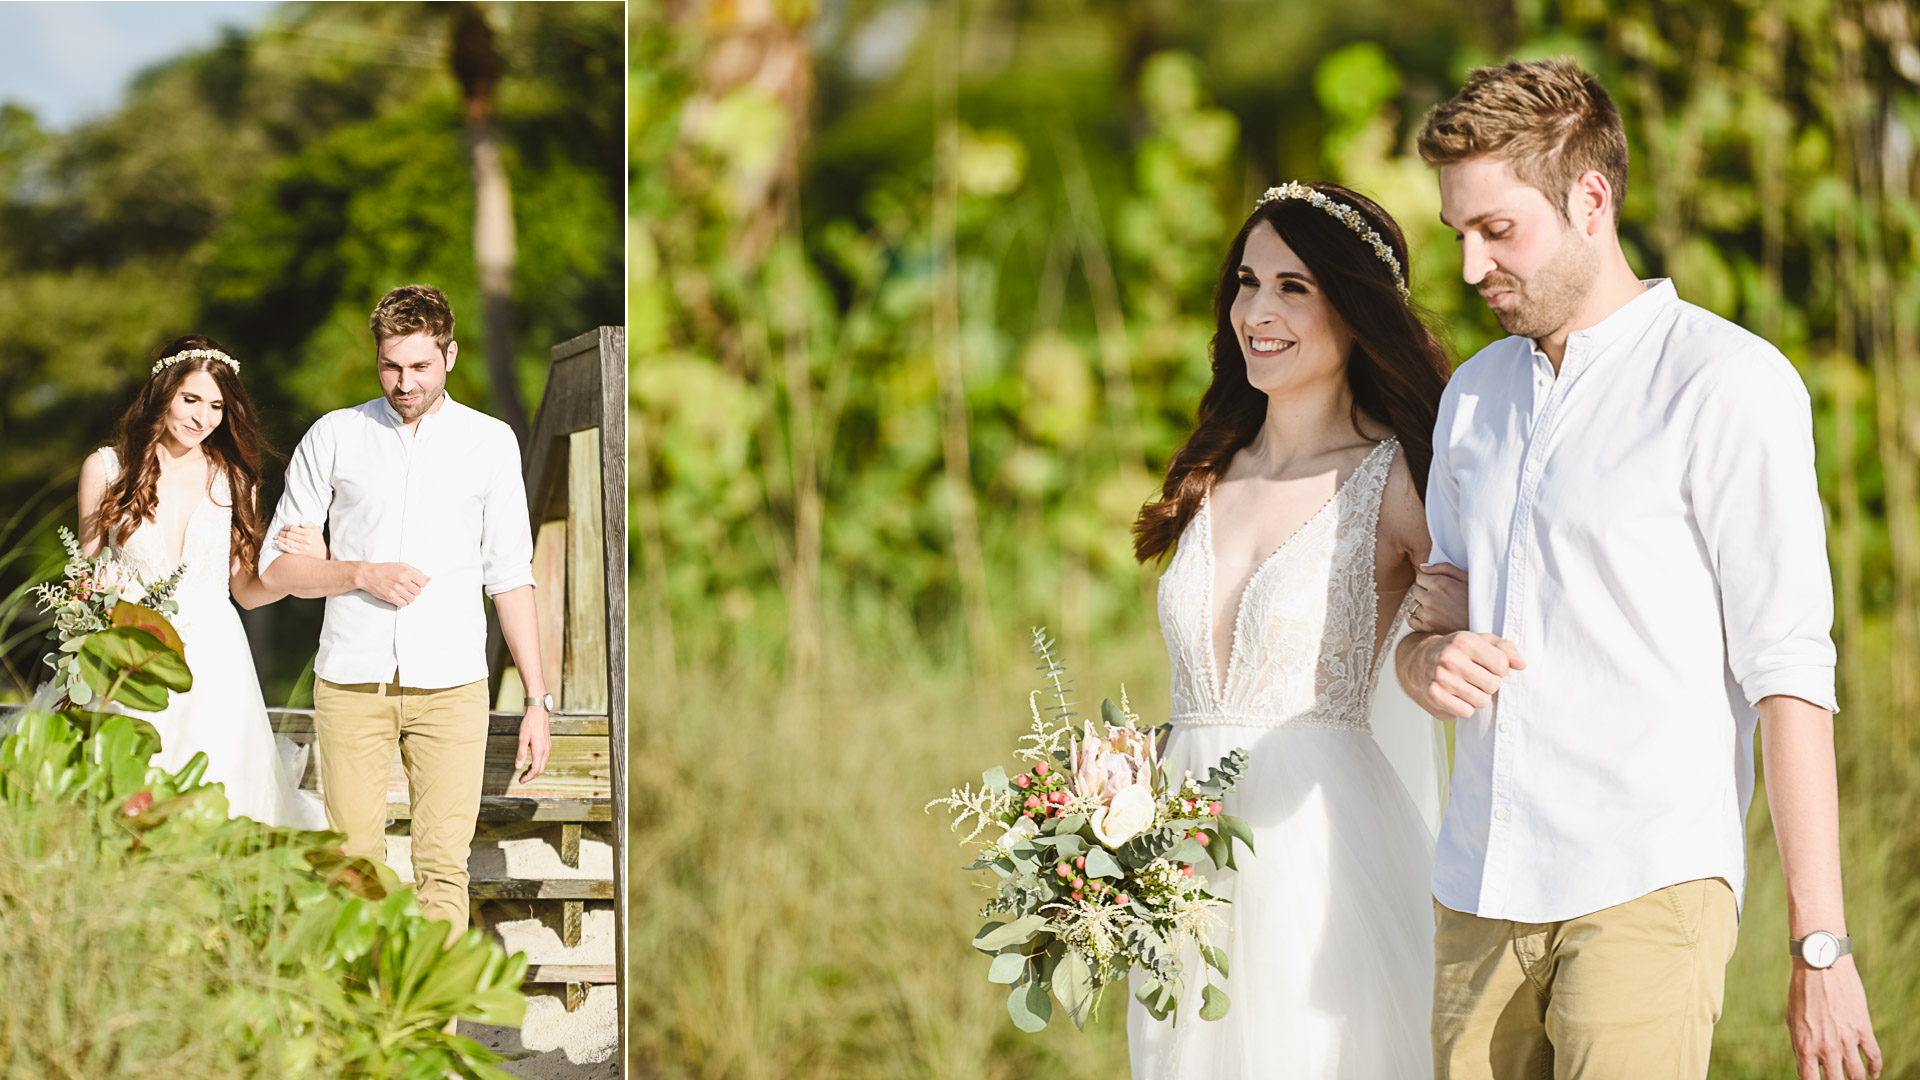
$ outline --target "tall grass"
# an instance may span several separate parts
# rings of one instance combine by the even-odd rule
[[[984,980],[985,962],[967,943],[980,899],[958,867],[964,859],[942,819],[921,813],[924,801],[1002,761],[1025,724],[1027,679],[1012,678],[987,702],[975,701],[972,674],[960,650],[926,650],[902,638],[827,647],[818,689],[801,695],[784,692],[776,672],[742,657],[680,672],[671,697],[651,678],[637,681],[632,780],[633,1042],[641,1076],[720,1078],[1114,1077],[1126,1075],[1123,996],[1112,995],[1084,1035],[1059,1021],[1038,1037],[1018,1034],[1004,1012],[1005,991]],[[1920,956],[1914,856],[1920,851],[1920,805],[1885,764],[1883,726],[1869,701],[1841,715],[1844,844],[1851,928],[1892,1078],[1920,1078]],[[1783,1016],[1787,981],[1785,901],[1763,790],[1749,819],[1751,875],[1739,947],[1728,970],[1726,1010],[1716,1036],[1712,1076],[1737,1080],[1794,1076]],[[1094,644],[1092,669],[1075,673],[1083,703],[1116,694],[1121,680],[1147,717],[1165,709],[1166,660],[1158,635],[1149,630]],[[1008,653],[1004,669],[1019,673],[1024,656]]]

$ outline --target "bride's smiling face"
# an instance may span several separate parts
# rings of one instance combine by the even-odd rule
[[[1261,221],[1248,234],[1239,269],[1239,291],[1231,310],[1231,320],[1246,362],[1249,383],[1268,394],[1283,393],[1327,380],[1345,377],[1346,360],[1353,343],[1353,335],[1322,292],[1311,271],[1270,225]]]
[[[224,420],[224,400],[215,378],[205,371],[192,371],[177,385],[169,405],[163,429],[165,439],[177,450],[189,450],[200,445]]]

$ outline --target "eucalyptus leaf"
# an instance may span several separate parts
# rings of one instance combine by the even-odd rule
[[[1200,953],[1207,964],[1215,969],[1224,977],[1229,977],[1227,954],[1219,947],[1211,944],[1201,946]]]
[[[1065,1009],[1069,1019],[1076,1027],[1083,1030],[1096,993],[1094,971],[1077,950],[1069,948],[1057,964],[1051,978],[1053,992]]]
[[[1045,1028],[1050,1019],[1052,1008],[1048,988],[1041,982],[1031,981],[1013,989],[1008,998],[1008,1011],[1016,1027],[1027,1033],[1035,1033]]]
[[[1025,943],[1047,923],[1046,917],[1036,914],[1024,916],[1009,923],[990,922],[974,937],[973,946],[983,952],[996,953],[1007,946]]]
[[[1028,957],[1022,952],[1016,950],[1003,952],[994,956],[990,966],[987,978],[990,983],[1011,985],[1017,981],[1028,966]]]
[[[1104,848],[1094,846],[1089,848],[1086,854],[1085,874],[1092,878],[1102,878],[1119,879],[1124,876],[1123,870],[1114,859]]]
[[[1199,1015],[1202,1020],[1216,1021],[1225,1017],[1229,1011],[1230,1000],[1227,994],[1216,984],[1209,983],[1203,988],[1202,1005]]]
[[[1229,836],[1245,845],[1250,852],[1256,852],[1251,827],[1242,819],[1234,815],[1222,814],[1216,818],[1216,827],[1222,835]]]

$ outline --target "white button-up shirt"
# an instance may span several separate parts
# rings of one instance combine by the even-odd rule
[[[1492,705],[1457,723],[1452,793],[1434,860],[1434,896],[1449,908],[1490,918],[1547,923],[1585,915],[1678,882],[1720,876],[1741,896],[1745,877],[1744,817],[1752,797],[1755,705],[1768,695],[1789,695],[1835,710],[1832,592],[1815,470],[1809,394],[1789,361],[1764,339],[1678,298],[1669,282],[1662,279],[1600,323],[1570,336],[1559,374],[1530,338],[1511,337],[1492,344],[1459,368],[1445,390],[1437,421],[1427,506],[1434,556],[1470,572],[1470,628],[1512,640],[1529,666],[1508,676]]]
[[[337,683],[391,682],[426,690],[461,685],[487,677],[486,624],[482,598],[531,583],[532,540],[517,440],[505,423],[448,399],[410,429],[384,398],[325,414],[303,437],[290,459],[285,486],[260,556],[261,572],[282,554],[271,540],[284,526],[326,520],[332,559],[407,563],[431,579],[412,602],[399,609],[360,590],[328,598],[315,668],[318,677]]]

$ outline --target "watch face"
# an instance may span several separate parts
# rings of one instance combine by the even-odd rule
[[[1816,931],[1805,939],[1802,947],[1803,957],[1809,966],[1816,969],[1825,969],[1831,967],[1838,959],[1839,948],[1837,939],[1831,934],[1824,931]]]

